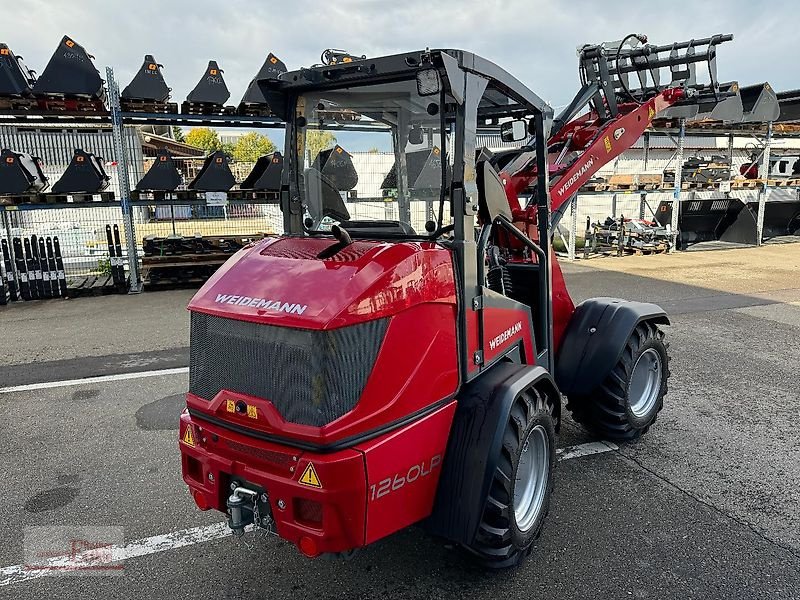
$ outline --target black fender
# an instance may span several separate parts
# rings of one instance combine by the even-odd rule
[[[670,325],[670,321],[665,311],[655,304],[601,297],[586,300],[577,306],[563,337],[555,363],[555,380],[563,394],[585,395],[590,393],[602,383],[620,359],[628,339],[638,324],[644,321]]]
[[[522,365],[504,361],[494,366],[475,380],[464,386],[458,396],[458,403],[451,429],[433,510],[425,525],[428,532],[468,546],[473,541],[480,523],[502,443],[503,436],[514,400],[521,391],[534,385],[543,386],[548,394],[557,401],[554,414],[560,423],[561,402],[559,393],[551,374],[542,366]]]

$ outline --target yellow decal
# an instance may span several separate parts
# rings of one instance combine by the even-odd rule
[[[440,153],[440,151],[438,147],[434,147],[433,150],[432,149],[434,155],[438,156]]]
[[[226,408],[227,412],[235,412],[235,402],[232,400],[227,400],[226,403]]]
[[[192,426],[188,425],[185,430],[182,440],[184,443],[192,447],[195,447],[195,439]]]
[[[343,150],[341,147],[337,146],[336,148],[336,152],[339,154],[340,154],[344,151]]]
[[[75,43],[71,40],[67,39],[65,42],[66,45],[70,48],[74,47]]]
[[[299,483],[312,487],[319,488],[323,487],[319,479],[312,463],[310,461],[300,478]]]
[[[655,111],[653,107],[649,105],[648,110],[648,119],[651,120],[655,115]]]
[[[276,64],[278,60],[276,57],[272,57],[271,56],[270,61],[272,64]]]
[[[605,136],[604,141],[605,148],[608,154],[609,153],[610,153],[612,149],[612,145],[609,136]]]
[[[247,416],[250,418],[256,419],[258,418],[257,414],[257,410],[256,406],[251,405],[247,405]]]

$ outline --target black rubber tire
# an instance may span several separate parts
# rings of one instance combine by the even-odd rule
[[[522,393],[515,399],[505,431],[501,449],[490,490],[475,539],[466,550],[483,567],[496,569],[516,566],[530,554],[533,543],[540,535],[544,521],[549,511],[549,505],[553,487],[553,475],[555,464],[555,434],[557,423],[554,401],[539,389],[531,388]],[[537,425],[542,425],[547,435],[550,453],[548,476],[541,508],[535,522],[524,532],[519,530],[514,516],[513,499],[519,458],[525,441]]]
[[[642,322],[634,329],[618,362],[601,385],[593,392],[585,396],[570,396],[566,406],[572,413],[574,420],[605,439],[620,440],[630,440],[635,439],[646,433],[663,407],[663,400],[668,390],[669,366],[668,343],[665,342],[665,334],[654,323]],[[628,396],[628,387],[633,367],[641,354],[652,347],[660,354],[662,367],[661,384],[657,400],[647,415],[638,418],[631,412]]]

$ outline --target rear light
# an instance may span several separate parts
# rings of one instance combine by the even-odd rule
[[[211,507],[207,500],[205,496],[202,492],[198,490],[194,490],[192,493],[193,498],[198,508],[202,511],[206,511]]]
[[[316,541],[310,537],[304,536],[299,539],[298,547],[302,553],[306,556],[310,558],[314,558],[320,554]]]
[[[303,498],[294,498],[294,516],[296,520],[313,527],[321,528],[323,511],[322,504],[316,501]]]

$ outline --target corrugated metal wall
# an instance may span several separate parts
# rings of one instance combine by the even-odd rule
[[[106,172],[111,178],[109,189],[119,198],[119,186],[117,178],[117,168],[112,162],[116,160],[111,128],[89,127],[38,126],[40,127],[0,125],[0,148],[6,148],[40,157],[44,162],[43,172],[49,178],[51,187],[67,167],[76,147],[104,158]],[[143,175],[143,158],[141,142],[136,128],[125,127],[125,138],[129,159],[128,172],[132,189]]]

